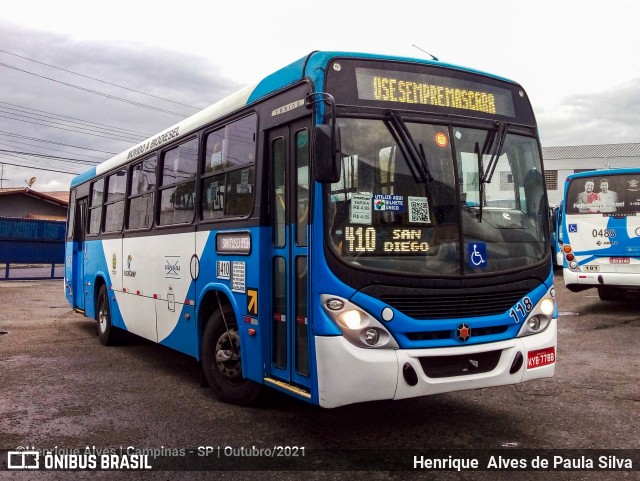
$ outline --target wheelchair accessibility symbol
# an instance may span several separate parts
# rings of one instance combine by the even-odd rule
[[[483,269],[487,267],[488,261],[486,243],[469,243],[468,246],[468,262],[469,266],[473,269]]]

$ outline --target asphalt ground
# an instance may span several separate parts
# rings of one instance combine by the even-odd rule
[[[272,392],[255,407],[241,407],[220,403],[204,385],[199,365],[194,359],[131,335],[120,345],[105,348],[97,341],[95,321],[72,311],[64,298],[62,280],[0,282],[0,358],[0,449],[13,450],[19,447],[120,449],[219,447],[233,449],[271,448],[275,446],[304,447],[308,454],[329,448],[338,465],[327,467],[327,462],[314,465],[314,456],[302,460],[303,470],[291,470],[285,462],[259,471],[254,458],[211,471],[155,470],[150,472],[130,471],[7,471],[0,461],[0,479],[151,479],[399,479],[459,480],[566,479],[577,480],[640,479],[640,470],[595,471],[587,468],[573,471],[438,471],[379,469],[378,459],[371,459],[371,468],[364,471],[342,471],[336,453],[350,456],[356,451],[374,457],[384,450],[431,453],[433,449],[494,450],[517,457],[518,453],[551,450],[633,450],[637,457],[640,440],[640,314],[636,295],[618,302],[601,302],[594,289],[577,294],[565,290],[561,275],[555,275],[560,309],[556,377],[517,385],[452,393],[402,401],[370,402],[328,410],[311,406]]]

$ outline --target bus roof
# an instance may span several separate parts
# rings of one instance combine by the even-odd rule
[[[566,182],[568,183],[572,180],[578,178],[584,178],[596,176],[600,177],[613,175],[620,174],[640,174],[640,168],[613,168],[611,169],[603,169],[587,171],[576,173],[571,174],[567,176]]]
[[[156,147],[170,141],[174,137],[187,135],[205,125],[243,108],[271,94],[294,84],[308,77],[320,92],[323,88],[324,76],[324,67],[334,58],[353,58],[376,59],[424,64],[464,71],[483,75],[514,84],[512,80],[477,70],[432,60],[363,53],[330,51],[315,51],[269,75],[259,82],[248,86],[238,91],[147,139],[116,155],[79,175],[72,180],[71,188],[84,182],[127,163],[131,159],[143,156]]]

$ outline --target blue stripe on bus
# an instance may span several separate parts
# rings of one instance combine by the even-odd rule
[[[96,172],[96,167],[93,167],[80,174],[73,179],[70,185],[71,188],[75,187],[83,183],[84,182],[94,178],[96,176],[97,170]]]

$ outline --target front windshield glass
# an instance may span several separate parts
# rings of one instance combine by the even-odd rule
[[[490,183],[481,181],[490,164],[491,149],[484,146],[495,137],[486,130],[405,122],[412,141],[402,141],[390,121],[345,118],[338,120],[342,141],[341,179],[328,187],[328,233],[330,245],[343,260],[359,268],[425,275],[479,274],[519,268],[538,263],[545,256],[547,248],[544,232],[547,208],[536,139],[507,134]],[[423,174],[427,169],[433,179]]]

